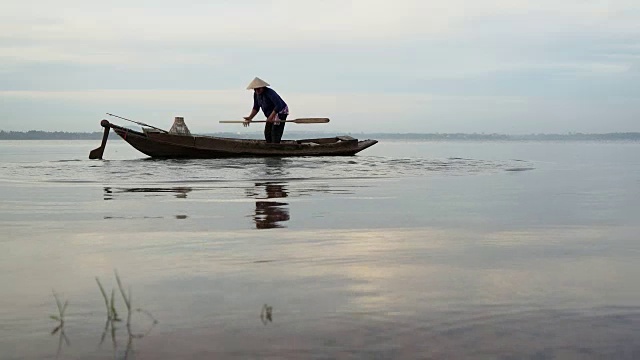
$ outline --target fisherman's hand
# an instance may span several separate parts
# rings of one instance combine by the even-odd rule
[[[251,119],[250,117],[243,117],[245,120],[243,124],[244,127],[248,127],[250,125]]]

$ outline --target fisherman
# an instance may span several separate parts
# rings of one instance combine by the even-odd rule
[[[267,119],[265,126],[264,133],[265,139],[267,143],[280,143],[284,131],[285,121],[289,113],[288,106],[278,94],[272,89],[267,86],[271,86],[262,79],[257,77],[247,86],[247,90],[254,90],[253,99],[253,107],[249,116],[244,117],[245,121],[243,126],[247,127],[261,108]]]

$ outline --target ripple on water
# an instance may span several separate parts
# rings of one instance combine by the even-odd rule
[[[634,333],[638,329],[634,323],[640,320],[638,308],[610,313],[595,309],[584,312],[551,310],[514,311],[507,309],[476,309],[471,311],[443,312],[434,311],[426,316],[402,317],[368,313],[338,314],[328,317],[303,316],[304,326],[286,319],[292,316],[283,309],[275,308],[272,329],[236,328],[243,335],[241,339],[211,327],[186,332],[178,330],[168,333],[151,336],[138,344],[139,352],[154,358],[172,358],[166,351],[173,352],[177,355],[191,354],[194,359],[230,356],[239,358],[255,356],[293,358],[429,358],[456,359],[499,358],[553,359],[560,358],[598,359],[604,358],[633,359],[640,353],[640,343]],[[170,341],[171,347],[163,346]]]
[[[211,183],[242,180],[251,181],[284,180],[290,181],[303,180],[357,179],[378,178],[411,177],[437,175],[470,175],[482,173],[494,173],[502,171],[517,172],[533,170],[531,166],[523,166],[522,160],[509,160],[501,161],[453,157],[444,159],[388,157],[371,156],[367,157],[345,157],[323,158],[312,157],[290,158],[250,158],[228,159],[176,160],[157,160],[151,159],[96,161],[64,160],[48,161],[28,164],[6,163],[1,166],[5,176],[2,181],[65,183],[79,184],[90,183]]]

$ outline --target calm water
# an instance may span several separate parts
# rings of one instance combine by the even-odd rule
[[[153,161],[118,141],[108,143],[104,161],[87,161],[88,152],[99,145],[99,141],[1,141],[0,146],[0,344],[0,359],[210,359],[214,358],[369,359],[640,359],[640,143],[415,142],[383,141],[355,157],[336,158],[260,159]],[[123,321],[111,328],[95,277],[99,277],[109,295],[116,286],[114,270],[118,271],[126,291],[131,291],[134,312],[127,329],[125,304],[116,291],[115,306]],[[48,317],[58,313],[52,290],[69,303],[63,329],[51,334],[59,323]]]

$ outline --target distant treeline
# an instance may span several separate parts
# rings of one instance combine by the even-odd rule
[[[0,131],[0,140],[86,140],[101,139],[103,132],[63,132],[59,131],[53,132],[41,131],[33,130],[24,132],[14,131]]]
[[[536,141],[579,140],[616,141],[636,141],[640,140],[640,132],[626,132],[624,133],[613,133],[591,134],[579,133],[557,134],[537,134],[515,135],[496,134],[460,133],[405,133],[391,134],[387,133],[369,134],[365,136],[381,139],[416,140],[463,140],[486,141]],[[351,136],[359,137],[359,135],[355,134]]]
[[[559,141],[576,140],[607,141],[640,141],[640,132],[625,132],[619,133],[585,134],[586,133],[516,135],[473,133],[345,133],[357,138],[364,138],[398,140],[425,140],[438,141],[447,140],[470,141]],[[14,131],[0,131],[0,140],[101,140],[103,132],[64,132],[60,131],[52,132],[32,130],[24,132]],[[284,137],[290,139],[316,137],[328,137],[335,136],[335,133],[314,132],[286,132]],[[226,137],[261,138],[262,134],[257,132],[253,133],[232,133],[227,132],[209,134],[210,135]]]

